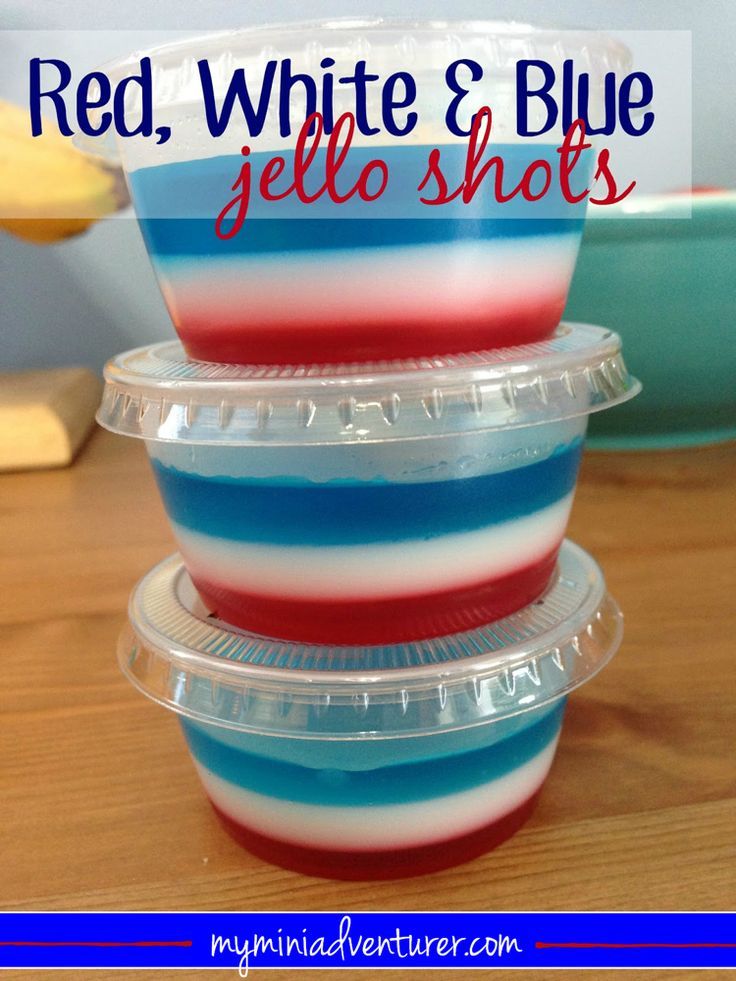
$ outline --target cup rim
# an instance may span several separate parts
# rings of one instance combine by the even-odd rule
[[[177,554],[150,570],[132,591],[129,607],[129,623],[119,639],[118,662],[129,681],[149,698],[185,717],[240,731],[302,738],[369,739],[423,735],[489,724],[540,708],[568,694],[598,672],[618,650],[623,636],[623,616],[608,592],[599,566],[583,549],[565,540],[551,584],[538,601],[500,620],[461,634],[393,646],[361,647],[332,647],[274,640],[236,629],[207,615]]]
[[[583,417],[632,398],[642,388],[624,366],[619,335],[600,327],[562,322],[549,340],[519,346],[447,356],[361,364],[284,366],[234,365],[190,361],[177,341],[138,348],[112,358],[105,367],[105,389],[96,421],[114,433],[161,442],[183,442],[200,445],[321,445],[413,439],[517,428]]]
[[[495,44],[516,44],[520,42],[546,44],[558,51],[563,37],[587,52],[603,59],[607,70],[628,66],[631,62],[630,51],[623,42],[602,31],[543,27],[523,22],[499,19],[427,19],[392,17],[357,17],[344,17],[272,22],[223,31],[210,32],[153,46],[107,62],[99,68],[111,78],[137,65],[142,56],[156,58],[160,64],[181,61],[191,50],[206,44],[234,47],[253,45],[253,54],[268,41],[294,37],[303,40],[306,32],[323,32],[333,38],[341,33],[348,37],[394,33],[398,35],[410,32],[415,35],[480,38],[493,34]]]

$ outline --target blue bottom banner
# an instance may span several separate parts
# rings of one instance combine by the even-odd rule
[[[229,969],[242,978],[259,969],[351,969],[564,968],[736,968],[736,913],[628,913],[364,912],[76,913],[0,913],[0,969],[75,968],[166,969],[190,968]]]

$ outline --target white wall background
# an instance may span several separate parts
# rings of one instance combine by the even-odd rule
[[[615,31],[676,29],[693,31],[693,182],[736,188],[736,0],[504,0],[386,0],[312,0],[307,4],[291,0],[159,0],[149,4],[128,0],[2,0],[0,30],[146,30],[152,44],[165,40],[169,30],[207,31],[275,21],[340,16],[393,16],[432,18],[492,18],[530,21],[538,25]],[[82,238],[42,249],[0,235],[0,370],[78,363],[98,368],[111,355],[132,346],[174,335],[134,220],[104,221]],[[20,98],[18,83],[19,52],[8,50],[7,40],[0,49],[0,96]],[[122,42],[110,55],[128,51]]]

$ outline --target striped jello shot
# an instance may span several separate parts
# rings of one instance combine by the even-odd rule
[[[213,218],[242,164],[242,157],[226,154],[204,160],[166,163],[137,169],[128,177],[143,237],[174,325],[190,357],[206,361],[252,363],[369,361],[451,353],[533,342],[549,336],[562,318],[584,226],[585,202],[567,205],[553,192],[545,202],[496,204],[485,187],[472,204],[457,200],[435,208],[421,204],[416,187],[426,170],[431,145],[354,148],[340,176],[343,186],[353,186],[372,158],[381,157],[394,181],[379,201],[368,204],[302,203],[296,198],[270,205],[252,199],[242,230],[224,239],[218,236]],[[494,146],[504,161],[507,187],[516,186],[535,159],[556,166],[560,156],[554,144]],[[444,179],[453,187],[463,183],[467,147],[451,143],[441,148]],[[254,176],[263,172],[273,154],[261,151],[248,157]],[[579,180],[583,186],[590,181],[592,160],[586,157]],[[325,150],[318,152],[314,169],[324,169]],[[293,151],[287,151],[287,170],[293,170]]]
[[[491,434],[476,433],[387,443],[300,448],[260,447],[243,452],[233,448],[156,442],[148,445],[154,472],[175,538],[199,593],[218,618],[265,635],[315,643],[371,644],[396,642],[449,633],[506,615],[539,597],[551,576],[570,513],[587,417],[573,420]]]
[[[577,255],[597,158],[589,140],[570,154],[561,152],[568,111],[551,113],[537,93],[541,60],[556,73],[550,96],[562,106],[564,74],[570,66],[587,75],[587,111],[596,126],[604,110],[606,75],[628,68],[629,52],[619,42],[598,33],[543,30],[517,23],[337,20],[252,28],[185,40],[146,51],[104,67],[113,84],[140,70],[141,55],[151,59],[156,130],[169,129],[165,141],[135,134],[117,138],[115,153],[124,169],[145,244],[175,328],[189,356],[204,361],[254,364],[333,363],[440,355],[534,342],[551,335],[561,319]],[[517,61],[533,61],[530,75],[527,124],[518,127]],[[299,142],[308,114],[317,110],[325,129]],[[128,86],[125,105],[133,115],[144,110],[137,89]],[[360,64],[371,81],[353,83]]]
[[[558,570],[543,600],[496,623],[435,641],[347,649],[272,642],[231,628],[209,615],[176,555],[155,568],[133,592],[129,624],[118,646],[121,666],[135,686],[177,713],[202,786],[225,829],[250,852],[273,863],[311,875],[352,879],[381,879],[417,875],[465,862],[499,845],[522,825],[534,809],[556,754],[568,693],[593,675],[615,651],[621,640],[621,616],[593,560],[574,545],[563,544]]]
[[[467,630],[512,613],[542,595],[552,575],[572,504],[588,414],[634,395],[638,387],[621,362],[618,338],[601,328],[563,325],[550,342],[457,358],[334,368],[264,369],[189,363],[176,345],[160,345],[122,355],[109,364],[100,421],[114,431],[143,437],[175,538],[195,586],[212,613],[235,626],[269,637],[319,644],[382,644],[414,640]]]
[[[311,742],[283,741],[281,747],[206,724],[182,718],[184,736],[206,793],[223,825],[245,848],[270,862],[313,875],[341,877],[392,878],[429,872],[441,865],[460,864],[501,844],[527,820],[536,804],[553,761],[562,724],[565,702],[562,698],[549,706],[490,726],[439,735],[388,739],[369,749],[358,741],[315,747]],[[273,758],[280,747],[286,758]]]

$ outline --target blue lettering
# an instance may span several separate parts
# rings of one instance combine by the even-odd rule
[[[398,137],[404,136],[411,132],[417,124],[418,114],[414,111],[408,113],[403,127],[397,124],[394,115],[394,110],[411,106],[415,101],[417,92],[415,80],[408,72],[396,72],[386,80],[382,93],[382,115],[384,126],[391,135]],[[403,83],[404,91],[404,96],[400,99],[395,96],[395,90],[398,83]]]
[[[334,79],[331,73],[326,70],[323,77],[322,94],[322,113],[324,129],[325,134],[330,135],[334,127],[333,96]],[[321,60],[320,66],[323,70],[333,67],[335,63],[334,59],[327,57]]]
[[[555,125],[558,114],[558,109],[554,100],[549,93],[555,81],[554,69],[547,63],[540,60],[519,60],[516,67],[517,119],[517,131],[520,136],[525,137],[542,135],[547,132]],[[528,100],[532,98],[540,98],[546,110],[546,120],[540,129],[533,130],[529,129]],[[540,87],[536,89],[529,89],[528,71],[532,66],[540,69],[543,75],[543,81]]]
[[[108,103],[111,95],[111,86],[108,77],[100,72],[92,72],[82,78],[77,89],[76,99],[77,122],[81,131],[89,136],[96,136],[104,134],[112,123],[112,114],[108,111],[100,113],[100,123],[96,127],[91,124],[88,114],[89,109],[100,108]],[[89,95],[90,86],[93,82],[99,86],[99,95],[95,100]]]
[[[133,75],[122,80],[118,84],[115,91],[113,101],[113,110],[117,133],[124,137],[139,135],[150,137],[153,130],[153,100],[151,59],[146,57],[141,60],[141,75]],[[129,128],[125,112],[125,92],[129,85],[140,86],[141,119],[138,126],[133,129]],[[158,142],[166,142],[162,139]]]
[[[59,130],[64,136],[72,136],[73,132],[68,123],[65,102],[59,93],[69,85],[72,75],[70,68],[65,62],[57,59],[45,59],[35,58],[30,61],[30,115],[32,136],[40,136],[43,131],[43,121],[41,113],[40,100],[47,97],[51,100],[55,108]],[[59,72],[59,82],[56,88],[46,91],[41,91],[41,65],[52,65]]]
[[[283,138],[291,134],[290,117],[290,106],[292,89],[295,84],[299,83],[304,86],[306,95],[306,104],[304,120],[317,111],[317,92],[315,80],[310,75],[299,73],[291,75],[291,58],[282,60],[280,78],[279,107],[279,123],[280,133]],[[313,122],[308,133],[313,134],[315,130],[315,125]]]
[[[480,80],[483,75],[483,67],[478,63],[468,59],[459,59],[448,66],[445,75],[445,81],[449,88],[455,95],[448,107],[445,117],[447,127],[455,136],[470,136],[472,125],[466,130],[461,129],[457,120],[457,114],[461,101],[468,93],[468,89],[462,86],[457,79],[457,71],[460,66],[470,69],[471,83]]]
[[[227,130],[236,98],[239,102],[250,136],[259,136],[264,127],[276,69],[277,62],[272,60],[267,63],[257,107],[255,110],[248,91],[243,68],[234,72],[223,101],[222,109],[218,117],[211,72],[207,60],[203,59],[197,63],[199,71],[208,130],[215,138],[220,136]]]
[[[379,75],[366,74],[366,63],[364,59],[356,63],[354,75],[340,78],[339,83],[344,84],[353,84],[356,90],[355,99],[355,114],[356,124],[360,132],[364,135],[374,135],[380,132],[379,128],[370,126],[367,116],[367,82],[378,81]]]
[[[651,104],[653,96],[653,84],[649,75],[643,72],[634,72],[626,76],[621,85],[619,97],[619,121],[624,131],[629,135],[639,136],[648,132],[653,126],[655,115],[653,111],[643,113],[641,120],[641,126],[637,128],[632,121],[630,111],[632,109],[639,109]],[[632,85],[637,81],[641,84],[641,97],[637,100],[633,100],[631,96]]]

